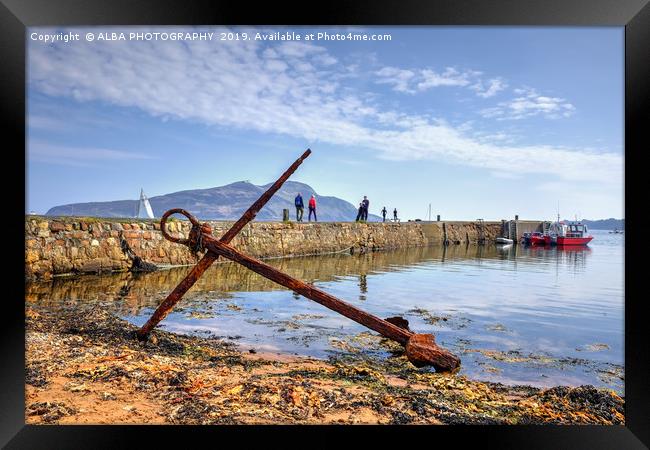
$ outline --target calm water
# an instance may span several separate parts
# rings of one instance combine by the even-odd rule
[[[326,256],[267,260],[273,266],[381,317],[400,315],[409,320],[412,331],[434,333],[440,344],[461,356],[462,368],[460,373],[476,379],[540,386],[592,384],[611,388],[623,394],[624,326],[624,236],[594,229],[594,239],[587,248],[574,249],[479,246],[428,247],[360,255],[339,254]],[[322,358],[349,351],[349,340],[367,329],[309,300],[299,296],[233,263],[214,264],[161,325],[166,330],[183,333],[209,333],[229,339],[247,349],[304,355]],[[84,302],[100,302],[134,324],[142,325],[157,305],[188,272],[190,268],[177,268],[149,274],[123,274],[62,279],[47,283],[27,283],[27,301],[56,309],[63,299]],[[389,357],[379,352],[376,357]]]

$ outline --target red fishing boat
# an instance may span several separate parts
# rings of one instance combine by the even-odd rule
[[[549,245],[568,246],[586,246],[593,238],[588,231],[587,225],[582,223],[579,221],[559,221],[552,224],[548,233],[544,236],[545,244]]]
[[[545,236],[540,232],[532,232],[529,238],[530,245],[545,245]]]

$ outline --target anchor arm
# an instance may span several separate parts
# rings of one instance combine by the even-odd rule
[[[145,340],[153,328],[168,315],[171,310],[182,297],[187,292],[218,257],[215,253],[207,252],[191,270],[188,274],[161,303],[146,323],[136,332],[139,339]],[[219,240],[227,244],[250,222],[290,176],[311,153],[311,149],[307,149],[274,183],[267,191],[262,194],[259,198]],[[166,230],[166,220],[172,213],[180,213],[191,219],[193,226],[198,226],[198,221],[187,211],[178,209],[168,211],[161,220],[161,230],[166,239],[180,243],[187,244],[186,240],[180,240],[169,235]]]
[[[263,276],[355,321],[405,346],[407,358],[416,366],[433,365],[437,371],[454,371],[460,364],[460,359],[445,349],[438,346],[435,342],[434,336],[430,334],[419,334],[413,333],[364,311],[325,292],[313,286],[292,277],[260,261],[245,255],[229,245],[219,241],[212,237],[203,235],[203,244],[209,251],[238,263]]]

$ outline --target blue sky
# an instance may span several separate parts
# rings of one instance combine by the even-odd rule
[[[602,218],[623,217],[623,28],[494,27],[234,28],[90,28],[31,28],[28,37],[28,87],[27,210],[43,213],[53,206],[67,203],[138,198],[141,186],[150,197],[185,189],[208,188],[246,179],[258,185],[272,182],[307,146],[314,152],[291,179],[311,185],[318,194],[338,196],[355,204],[367,194],[372,214],[396,207],[403,219],[426,218],[429,202],[433,213],[449,220],[497,220],[518,215],[523,219],[552,219],[559,203],[563,217]],[[320,32],[390,34],[391,41],[217,41],[222,31],[261,33],[293,31],[302,35]],[[84,33],[147,31],[195,31],[216,33],[213,41],[85,41]],[[47,43],[29,38],[31,32],[52,34],[71,31],[80,33],[81,41]]]

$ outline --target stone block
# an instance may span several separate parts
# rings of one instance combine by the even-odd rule
[[[49,226],[50,230],[54,233],[64,231],[66,230],[65,224],[63,222],[53,221],[54,222],[50,222]]]
[[[82,265],[80,269],[83,272],[91,273],[95,272],[99,272],[102,268],[101,260],[99,259],[90,259],[92,260],[85,261]]]
[[[127,230],[122,233],[123,237],[128,240],[135,239],[139,239],[141,238],[141,234],[139,231],[131,230]]]
[[[59,256],[55,256],[51,258],[52,260],[52,273],[57,274],[69,273],[73,269],[73,265],[71,261],[64,257]]]

